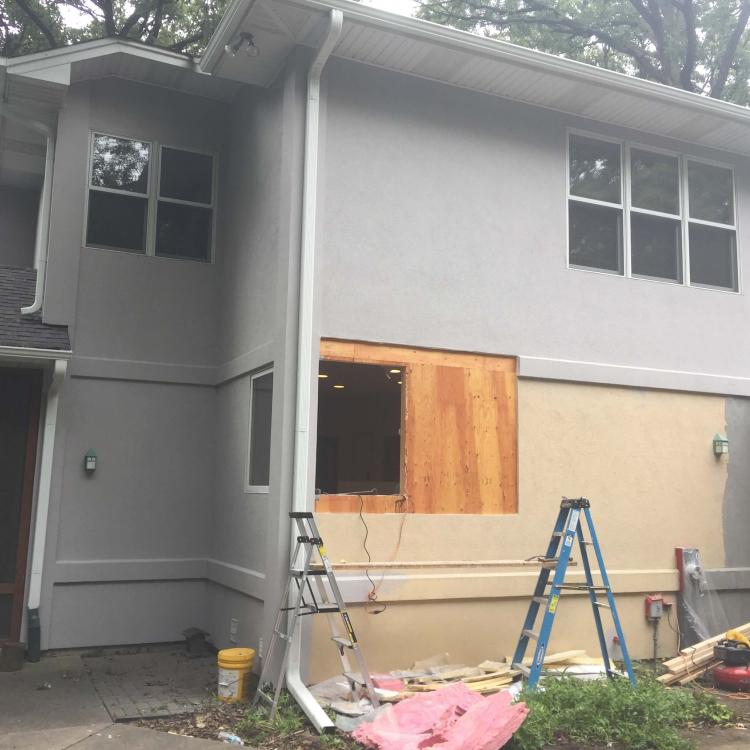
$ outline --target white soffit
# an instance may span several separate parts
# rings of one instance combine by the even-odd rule
[[[217,75],[262,86],[271,85],[295,45],[318,46],[330,8],[340,8],[344,13],[344,28],[334,56],[480,92],[678,140],[750,155],[750,110],[669,87],[419,20],[392,14],[346,0],[234,0],[211,42],[201,66]],[[222,48],[240,31],[251,32],[262,54],[255,58],[227,55]]]

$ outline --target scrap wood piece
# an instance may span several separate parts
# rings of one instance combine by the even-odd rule
[[[524,559],[496,560],[448,560],[402,561],[360,561],[352,562],[348,561],[332,562],[333,570],[397,569],[442,568],[469,567],[541,567],[558,563],[553,559],[540,558],[528,560]],[[312,564],[309,569],[318,571],[324,568],[321,564]],[[576,561],[570,559],[569,566],[577,565]]]
[[[564,663],[571,659],[582,657],[586,657],[588,658],[585,650],[572,650],[546,655],[544,661],[544,665],[557,664]],[[531,665],[534,657],[526,657],[523,661],[523,665]],[[512,661],[512,656],[506,657],[506,663],[510,664]]]
[[[725,632],[688,647],[683,648],[679,653],[683,655],[688,655],[692,653],[696,650],[702,650],[708,646],[712,646],[725,638]],[[750,623],[745,624],[733,629],[750,638]]]
[[[493,672],[498,671],[503,668],[509,668],[510,666],[508,662],[501,662],[490,660],[486,660],[478,665],[478,668],[486,672]]]

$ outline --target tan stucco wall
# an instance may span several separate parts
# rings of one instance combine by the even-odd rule
[[[643,658],[651,653],[651,633],[643,617],[642,591],[674,592],[678,583],[673,560],[675,546],[697,546],[707,567],[724,565],[722,506],[727,462],[714,458],[711,441],[714,434],[725,430],[723,397],[539,381],[521,380],[519,384],[519,514],[504,516],[366,515],[369,553],[375,560],[434,560],[525,558],[544,553],[562,495],[588,497],[614,590],[621,592],[620,606],[632,654]],[[355,626],[372,669],[403,667],[434,652],[449,651],[456,661],[471,662],[512,652],[536,574],[505,569],[457,569],[441,571],[396,571],[379,586],[379,599],[390,606],[380,615],[369,615],[355,606]],[[322,514],[317,518],[332,560],[362,560],[365,529],[357,514]],[[557,619],[551,649],[585,648],[595,654],[596,642],[590,610],[580,597],[572,597]],[[315,623],[310,676],[315,679],[331,674],[337,665],[335,651],[326,643],[324,622]],[[342,586],[348,599],[360,602],[370,585],[362,576],[341,576]],[[674,650],[675,636],[664,621],[660,633],[665,653]]]

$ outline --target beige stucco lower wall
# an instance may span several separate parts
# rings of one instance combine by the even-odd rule
[[[519,514],[503,516],[366,515],[368,551],[374,560],[447,560],[524,558],[544,553],[562,495],[588,497],[613,586],[621,595],[620,606],[632,654],[641,658],[651,653],[651,632],[643,617],[643,591],[674,592],[678,583],[673,560],[675,546],[698,546],[706,568],[724,565],[722,503],[727,471],[725,460],[713,457],[712,435],[725,430],[725,401],[723,397],[541,381],[521,380],[519,384]],[[380,601],[389,605],[385,612],[374,616],[355,606],[354,622],[372,669],[392,669],[437,652],[448,651],[456,661],[471,662],[512,652],[535,579],[534,573],[504,569],[447,569],[439,571],[396,571],[383,578],[373,570]],[[332,560],[366,560],[363,544],[366,528],[357,514],[322,514],[317,518]],[[585,600],[573,595],[559,611],[551,649],[586,648],[595,653],[596,642],[590,610]],[[309,677],[317,679],[333,673],[337,664],[335,652],[327,643],[324,623],[315,624]],[[361,574],[340,577],[346,598],[353,603],[364,599],[371,585]],[[665,654],[675,649],[675,637],[665,621],[660,632]]]

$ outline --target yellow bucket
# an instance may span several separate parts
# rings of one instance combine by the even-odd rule
[[[231,648],[218,651],[218,699],[224,702],[231,703],[239,702],[246,699],[249,687],[249,676],[253,663],[255,651],[249,648]]]

